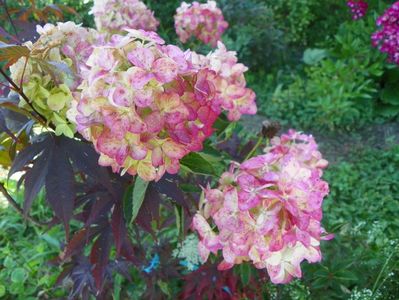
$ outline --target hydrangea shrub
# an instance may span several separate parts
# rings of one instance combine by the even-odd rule
[[[244,66],[237,63],[234,53],[230,53],[225,62],[225,57],[212,54],[209,59],[201,58],[202,64],[192,64],[193,57],[198,57],[193,53],[186,54],[174,45],[165,45],[163,40],[153,32],[130,30],[126,37],[116,36],[110,44],[103,47],[97,47],[86,63],[90,68],[81,87],[82,93],[68,115],[76,121],[78,130],[85,138],[93,142],[96,149],[100,154],[100,165],[111,166],[115,172],[127,172],[132,175],[138,174],[144,181],[159,180],[165,172],[176,174],[179,170],[179,160],[192,151],[201,151],[203,142],[213,133],[212,126],[222,111],[227,110],[231,119],[236,121],[242,113],[252,114],[256,113],[255,96],[251,90],[245,88],[245,80],[243,76]],[[218,64],[223,65],[224,71],[216,68]]]
[[[243,163],[229,162],[227,153],[218,153],[219,136],[211,139],[217,125],[238,121],[244,115],[253,115],[257,113],[256,95],[247,85],[245,74],[248,68],[237,60],[237,52],[229,51],[219,39],[228,26],[215,2],[182,4],[175,17],[176,30],[182,43],[193,36],[216,49],[204,55],[166,43],[155,31],[158,23],[153,14],[141,1],[95,1],[92,11],[99,31],[82,27],[70,22],[53,25],[38,26],[39,39],[34,43],[1,46],[11,53],[10,77],[2,72],[14,91],[19,93],[23,116],[42,117],[46,121],[23,127],[32,142],[17,154],[8,176],[21,171],[25,194],[23,212],[27,215],[34,199],[44,186],[46,200],[55,212],[50,224],[64,224],[67,242],[56,261],[65,266],[57,282],[69,276],[74,282],[70,297],[89,293],[106,300],[112,284],[110,274],[117,272],[127,277],[129,267],[134,265],[150,286],[155,283],[165,290],[164,279],[178,273],[166,263],[178,263],[195,276],[201,272],[201,284],[187,284],[183,296],[217,284],[216,294],[210,289],[208,294],[233,296],[236,291],[236,278],[230,269],[247,261],[260,270],[266,269],[273,283],[286,283],[301,276],[301,264],[303,260],[313,263],[321,260],[320,241],[329,238],[321,227],[323,198],[328,194],[328,184],[322,180],[323,170],[329,164],[323,158],[313,137],[292,130],[280,137],[274,137],[261,155],[246,158]],[[172,215],[176,217],[177,233],[183,235],[190,227],[198,232],[199,239],[194,234],[182,244],[182,248],[173,252],[161,244],[136,243],[143,231],[155,238],[174,222]],[[227,163],[231,168],[221,176],[213,189],[209,179],[197,212],[198,191],[203,182],[198,174],[218,176]],[[199,265],[221,249],[222,257],[217,270],[215,263]],[[17,144],[19,140],[7,127],[4,117],[0,111],[0,122],[6,134]],[[212,172],[194,170],[197,164],[219,164]],[[190,154],[194,162],[178,175],[183,159]],[[73,219],[82,226],[71,235],[69,223]],[[275,128],[263,132],[269,139],[279,130]],[[265,280],[267,273],[263,271],[256,275]],[[204,149],[211,153],[193,154]],[[29,129],[40,128],[41,135]],[[131,228],[137,239],[130,239]],[[255,276],[251,281],[258,287]]]
[[[206,44],[209,44],[214,47],[216,46],[222,35],[228,27],[228,23],[224,19],[222,11],[217,6],[216,1],[209,1],[206,3],[200,3],[195,1],[190,4],[182,2],[181,6],[176,10],[176,14],[174,18],[175,22],[175,30],[181,42],[185,43],[192,37],[194,37]]]
[[[10,68],[11,78],[18,83],[22,83],[22,88],[24,92],[32,102],[33,107],[43,115],[47,120],[55,125],[57,135],[63,134],[69,137],[73,137],[75,130],[75,125],[67,119],[66,114],[71,104],[74,94],[82,81],[82,72],[84,72],[86,62],[92,51],[95,43],[99,42],[101,38],[95,30],[81,27],[72,22],[54,24],[47,24],[44,26],[37,25],[37,31],[40,36],[38,40],[34,43],[28,42],[25,44],[30,50],[30,58],[22,57],[14,64]],[[25,100],[21,98],[19,105],[29,110],[30,109]]]
[[[94,0],[94,4],[91,12],[94,16],[96,27],[101,32],[105,32],[111,35],[115,34],[124,33],[124,28],[135,29],[140,29],[148,31],[156,31],[159,24],[158,20],[154,17],[154,13],[140,0]]]
[[[278,138],[272,139],[270,147],[265,148],[265,154],[248,159],[241,164],[233,163],[228,171],[221,176],[218,187],[213,189],[208,186],[204,191],[204,197],[200,205],[200,210],[193,219],[193,227],[200,235],[199,252],[205,262],[211,252],[216,254],[218,250],[222,250],[223,259],[218,268],[222,271],[249,260],[257,268],[266,268],[273,283],[287,283],[295,277],[301,277],[300,263],[304,260],[313,263],[321,260],[320,241],[323,237],[324,231],[320,224],[322,217],[322,203],[329,190],[326,182],[321,179],[324,169],[328,163],[322,157],[312,136],[301,134],[292,130]],[[216,226],[217,231],[213,230],[207,219],[211,219]]]

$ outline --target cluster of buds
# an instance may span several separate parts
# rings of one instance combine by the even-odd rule
[[[320,239],[328,239],[320,223],[322,218],[322,203],[329,190],[327,183],[320,178],[328,162],[323,159],[312,136],[301,134],[291,130],[287,134],[271,139],[271,146],[265,149],[265,154],[251,158],[241,164],[233,163],[229,171],[223,174],[216,189],[206,188],[200,204],[200,210],[193,219],[193,228],[199,233],[200,239],[198,248],[202,258],[205,262],[211,252],[216,254],[218,250],[222,250],[223,260],[219,265],[219,270],[224,270],[247,261],[252,262],[257,269],[266,268],[273,283],[287,283],[295,277],[301,277],[300,263],[305,259],[311,263],[321,261]],[[213,230],[207,220],[212,219],[217,228],[217,232]]]
[[[70,118],[75,120],[78,130],[84,137],[93,142],[96,149],[100,154],[100,165],[113,167],[114,172],[126,172],[132,175],[138,174],[144,181],[159,180],[165,172],[173,174],[179,171],[179,160],[191,151],[198,151],[202,149],[203,141],[213,133],[212,126],[223,109],[219,103],[217,90],[215,84],[220,76],[214,71],[208,68],[193,68],[186,54],[174,45],[164,45],[164,41],[155,33],[138,30],[129,30],[125,37],[114,35],[112,40],[107,46],[96,47],[86,63],[90,68],[81,87],[82,92],[79,100],[73,104],[69,114]]]
[[[223,43],[219,41],[217,44],[218,48],[206,56],[200,55],[194,52],[187,52],[188,58],[192,67],[198,70],[206,68],[212,70],[218,75],[213,82],[216,89],[216,98],[214,102],[216,104],[224,110],[228,111],[228,119],[231,121],[236,121],[240,118],[242,114],[256,114],[257,109],[255,101],[256,96],[252,89],[246,88],[246,82],[244,74],[248,69],[245,65],[239,63],[235,51],[228,51]]]
[[[229,25],[224,19],[222,12],[217,6],[215,1],[208,1],[207,3],[201,4],[197,2],[193,2],[192,4],[187,4],[186,2],[182,2],[181,6],[177,9],[175,17],[175,28],[181,42],[185,43],[193,36],[204,43],[212,45],[214,47],[220,39],[222,35]]]
[[[358,20],[362,18],[366,15],[368,8],[368,3],[362,0],[349,0],[348,2],[347,0],[347,5],[350,9],[350,11],[352,15],[353,20]]]
[[[156,31],[159,24],[158,20],[154,16],[154,12],[147,8],[147,7],[142,1],[136,0],[94,0],[94,5],[91,12],[94,16],[96,26],[99,31],[109,33],[110,35],[115,34],[120,34],[124,32],[124,28],[135,29],[140,29],[148,31]]]
[[[56,128],[56,134],[60,135],[63,134],[70,137],[74,136],[75,126],[67,120],[66,113],[69,108],[73,98],[73,94],[82,81],[82,73],[85,69],[85,62],[91,54],[93,50],[93,45],[97,43],[100,38],[97,32],[94,30],[83,28],[72,22],[54,24],[47,24],[43,27],[37,25],[37,31],[40,36],[35,43],[28,42],[24,45],[30,49],[30,54],[29,58],[23,57],[10,67],[11,77],[16,84],[22,83],[23,91],[32,102],[32,106],[50,122],[54,124]],[[21,98],[20,105],[28,109],[31,107]]]
[[[399,1],[397,1],[388,9],[384,13],[384,14],[377,19],[377,25],[383,28],[372,35],[372,42],[375,47],[378,47],[381,52],[388,54],[389,60],[399,65]]]

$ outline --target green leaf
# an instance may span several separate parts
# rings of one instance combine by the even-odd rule
[[[134,221],[137,216],[144,199],[145,195],[149,182],[147,181],[142,180],[138,175],[135,180],[135,182],[133,190],[132,201],[133,199],[132,206],[132,216],[130,220],[130,224]]]
[[[14,260],[11,257],[7,256],[4,261],[3,265],[7,268],[10,269],[14,268],[15,264]]]
[[[3,297],[5,295],[6,291],[6,289],[4,285],[0,285],[0,297]]]
[[[303,59],[304,63],[310,65],[314,65],[316,64],[328,56],[328,52],[326,50],[322,49],[306,49],[303,55]]]
[[[251,266],[247,263],[243,263],[245,264],[241,264],[240,268],[241,278],[243,285],[245,286],[249,284],[251,277]]]
[[[22,268],[16,268],[11,274],[11,281],[14,283],[24,283],[28,276],[27,277],[27,272]]]
[[[382,102],[393,105],[398,106],[399,106],[399,89],[396,83],[395,84],[389,83],[391,84],[387,84],[382,91],[380,97]]]
[[[181,165],[185,167],[190,171],[194,173],[205,175],[217,175],[214,167],[211,162],[211,161],[215,162],[215,160],[210,158],[213,158],[213,156],[206,154],[202,153],[198,153],[192,152],[186,156],[180,161]]]
[[[171,296],[171,292],[170,291],[167,283],[163,281],[159,280],[158,279],[157,283],[163,293],[170,297]]]
[[[132,218],[133,200],[132,202],[133,197],[133,193],[134,185],[130,185],[126,190],[123,197],[123,209],[125,220],[130,221]]]
[[[399,113],[399,106],[387,105],[381,105],[376,108],[376,112],[381,115],[385,117],[391,118],[397,116]]]
[[[16,62],[19,58],[24,56],[28,57],[30,53],[30,50],[25,46],[18,45],[12,44],[8,44],[1,42],[0,43],[0,61],[8,61],[6,62],[12,63]]]

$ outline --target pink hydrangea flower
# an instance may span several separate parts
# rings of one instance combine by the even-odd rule
[[[248,69],[245,65],[239,63],[235,51],[228,51],[223,43],[219,41],[217,44],[218,48],[214,51],[205,56],[189,51],[186,54],[192,67],[196,69],[203,69],[205,68],[213,71],[218,75],[213,82],[216,89],[216,98],[214,104],[215,106],[228,111],[228,119],[232,121],[236,121],[240,118],[242,114],[256,114],[257,110],[255,100],[256,96],[254,92],[246,87],[246,82],[244,74]]]
[[[173,174],[179,172],[179,160],[192,151],[201,151],[203,142],[213,133],[213,125],[221,111],[235,108],[224,107],[218,91],[218,82],[223,79],[229,81],[227,74],[222,75],[208,67],[193,67],[186,54],[174,45],[165,45],[163,40],[155,33],[138,30],[129,30],[127,36],[114,36],[108,45],[95,48],[87,63],[89,69],[85,75],[86,80],[81,85],[81,94],[74,103],[68,115],[77,125],[77,129],[86,139],[91,140],[100,156],[99,163],[104,166],[111,166],[115,172],[127,172],[132,175],[138,175],[145,180],[159,180],[165,172]]]
[[[347,0],[347,5],[350,9],[352,16],[353,20],[357,20],[363,18],[367,12],[368,8],[368,3],[362,0],[349,0],[348,2]]]
[[[208,1],[207,3],[201,4],[195,1],[191,4],[187,4],[186,2],[182,2],[181,6],[177,9],[175,17],[175,28],[181,42],[185,43],[193,36],[206,44],[210,44],[214,47],[220,39],[225,30],[228,28],[228,24],[224,19],[222,12],[217,6],[215,1]]]
[[[389,8],[384,12],[384,14],[377,19],[377,25],[381,27],[381,29],[372,35],[372,42],[373,46],[378,47],[381,52],[388,54],[389,60],[394,63],[399,64],[399,1],[397,1]]]
[[[329,163],[322,156],[313,137],[290,130],[279,138],[272,139],[270,147],[265,149],[265,154],[254,157],[240,164],[233,163],[229,171],[222,175],[217,188],[212,189],[208,186],[204,191],[204,196],[200,203],[200,210],[193,219],[193,228],[199,233],[200,241],[198,248],[202,259],[206,261],[210,253],[216,253],[222,249],[223,260],[218,267],[221,271],[245,262],[252,262],[256,268],[266,269],[273,283],[286,283],[301,276],[300,264],[304,259],[311,263],[321,261],[320,240],[329,238],[321,226],[323,198],[329,193],[328,184],[321,179],[324,169]],[[207,219],[212,219],[217,229],[213,230]]]
[[[94,5],[91,11],[94,16],[95,22],[98,30],[112,34],[118,34],[124,32],[124,28],[136,29],[140,29],[148,31],[156,31],[159,24],[158,20],[154,17],[154,13],[141,1],[137,0],[94,0]]]

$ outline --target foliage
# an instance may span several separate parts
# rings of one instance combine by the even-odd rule
[[[265,3],[255,0],[244,1],[236,0],[222,0],[221,5],[226,19],[229,23],[229,27],[223,39],[229,49],[237,51],[239,58],[252,69],[270,68],[279,64],[283,61],[289,59],[289,56],[286,52],[288,49],[284,40],[283,33],[276,22],[273,10]]]
[[[325,210],[326,214],[325,222],[327,230],[335,233],[335,238],[328,247],[322,247],[326,254],[324,262],[317,268],[310,266],[305,280],[309,285],[312,296],[316,299],[323,296],[329,299],[342,299],[345,294],[349,297],[352,291],[366,289],[370,290],[376,299],[394,299],[399,287],[394,278],[398,272],[399,223],[397,217],[399,210],[397,195],[399,187],[398,183],[399,178],[397,170],[399,166],[399,147],[394,145],[391,149],[376,150],[368,149],[351,154],[352,159],[347,162],[342,162],[329,168],[326,173],[326,178],[330,183],[331,192],[326,202]]]
[[[290,76],[284,75],[288,84],[280,83],[272,94],[266,95],[271,100],[267,101],[263,100],[261,110],[271,116],[277,116],[280,120],[289,115],[290,120],[289,124],[305,129],[313,128],[322,129],[347,129],[364,125],[366,122],[370,122],[375,115],[375,103],[378,98],[379,83],[384,71],[384,64],[383,57],[375,52],[370,54],[370,43],[369,38],[373,28],[373,20],[369,18],[368,20],[343,24],[334,39],[334,48],[328,49],[315,49],[305,51],[303,60],[309,64],[304,66],[303,73],[294,73]]]
[[[39,297],[63,297],[65,293],[62,288],[56,286],[56,279],[60,271],[57,267],[48,265],[49,259],[58,255],[61,246],[59,242],[63,234],[59,227],[55,227],[44,233],[39,229],[22,222],[22,218],[18,215],[9,207],[4,206],[3,198],[0,209],[1,220],[0,225],[0,298],[11,299],[36,299]],[[50,214],[44,205],[43,196],[40,199],[33,209],[33,215],[42,218],[47,218]],[[15,181],[10,181],[8,187],[10,190],[15,191]],[[23,194],[18,192],[17,200],[22,200]],[[13,195],[17,195],[14,191]]]
[[[398,70],[379,51],[371,46],[370,35],[377,30],[376,20],[393,1],[368,0],[368,10],[363,18],[354,20],[345,1],[291,0],[220,0],[217,4],[229,26],[222,37],[227,49],[220,43],[215,51],[195,40],[187,44],[185,54],[172,44],[183,48],[174,29],[173,17],[182,1],[143,1],[159,22],[158,36],[139,33],[140,46],[127,45],[122,37],[114,37],[107,47],[102,47],[108,38],[98,39],[97,50],[104,53],[87,64],[83,61],[77,66],[69,61],[83,53],[81,41],[70,51],[63,46],[76,39],[64,39],[59,43],[45,35],[50,43],[43,47],[40,40],[33,49],[21,43],[39,38],[35,30],[35,24],[68,20],[94,27],[93,17],[89,14],[93,1],[20,0],[0,6],[0,70],[7,84],[0,84],[0,164],[9,171],[10,179],[2,191],[21,217],[6,208],[0,208],[0,297],[20,299],[54,298],[141,299],[352,299],[394,300],[399,294],[399,287],[396,279],[399,274],[398,193],[399,146],[352,153],[327,169],[323,178],[330,184],[331,193],[324,208],[323,227],[335,234],[334,240],[320,247],[324,257],[320,264],[302,264],[302,275],[295,260],[296,273],[276,277],[274,265],[269,267],[271,275],[225,250],[220,256],[212,255],[204,265],[197,245],[208,242],[206,252],[213,249],[211,232],[233,220],[215,217],[217,227],[202,227],[192,220],[198,211],[200,199],[208,201],[214,188],[224,184],[231,189],[220,196],[224,199],[230,190],[254,190],[254,185],[242,179],[227,186],[220,177],[234,161],[242,161],[260,152],[260,148],[276,135],[280,126],[271,121],[263,122],[262,114],[270,119],[280,121],[284,127],[293,126],[320,134],[328,129],[339,139],[338,131],[351,130],[377,122],[396,121],[399,111]],[[141,154],[145,143],[146,153],[155,153],[144,169],[161,173],[151,182],[124,173],[132,166],[115,175],[125,155]],[[29,89],[18,76],[9,76],[9,66],[18,61],[18,73],[26,73],[24,60],[37,63],[34,67],[40,82]],[[70,108],[78,119],[78,133],[56,131],[57,121],[50,120],[53,112],[62,103],[62,121],[71,117]],[[187,134],[189,127],[201,140],[181,156],[178,148],[165,146],[164,139],[188,143]],[[255,113],[254,94],[246,85],[245,72],[249,87],[256,91],[260,116],[235,122],[245,113]],[[162,166],[165,162],[171,166],[181,165],[178,175],[163,174]],[[99,154],[111,153],[116,161],[101,162],[114,168],[99,167]],[[75,75],[76,84],[67,91],[62,84],[68,82],[69,70]],[[143,93],[138,97],[121,97],[125,92],[130,93],[132,84]],[[217,269],[223,257],[229,259],[232,269],[221,271]],[[139,134],[129,125],[142,119],[146,121]],[[288,281],[292,275],[303,278],[282,286],[270,283]],[[99,133],[104,128],[111,133],[107,144]],[[302,209],[289,206],[283,213],[294,215]],[[250,207],[246,212],[252,216],[258,214],[259,207]],[[147,118],[162,110],[162,120]],[[59,47],[62,57],[47,55]],[[128,68],[133,75],[126,80],[122,75]],[[192,234],[194,224],[201,233],[199,238]],[[247,233],[238,232],[231,238],[248,237]],[[155,135],[151,125],[163,123]],[[49,66],[50,56],[62,63]],[[127,116],[128,107],[135,106],[135,114]],[[271,193],[279,191],[281,184],[267,190]],[[262,172],[266,169],[248,168],[248,172]],[[258,201],[240,193],[240,199]],[[211,108],[205,111],[196,104],[200,103]],[[276,163],[262,166],[278,169]],[[244,257],[256,258],[253,251]],[[52,98],[42,88],[57,95]],[[22,222],[23,217],[37,225]],[[50,25],[41,31],[54,30]],[[124,83],[125,89],[114,91]],[[277,214],[277,220],[288,220]],[[237,60],[251,67],[250,71]]]

